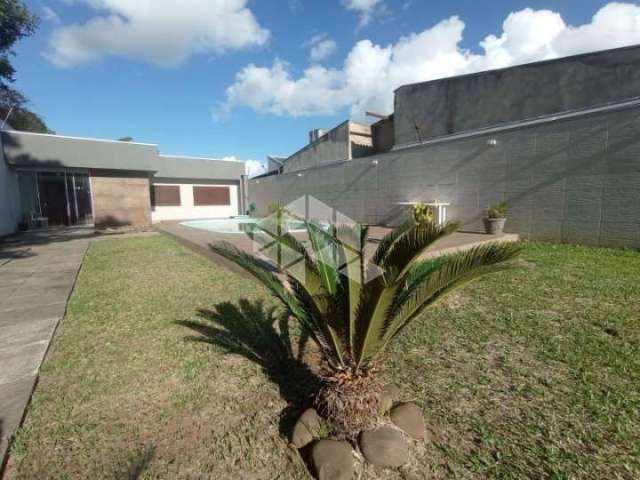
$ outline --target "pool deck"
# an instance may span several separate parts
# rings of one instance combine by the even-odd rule
[[[253,254],[253,245],[251,240],[245,233],[224,233],[214,232],[182,225],[180,221],[165,221],[154,225],[157,230],[172,236],[184,245],[196,252],[234,271],[242,273],[240,268],[211,251],[209,245],[216,242],[226,241],[248,252]],[[431,257],[468,249],[483,244],[495,242],[509,242],[518,241],[518,234],[511,234],[489,235],[484,233],[468,232],[455,232],[455,233],[437,242],[428,249],[423,257]],[[383,227],[371,226],[369,232],[369,241],[365,250],[369,255],[374,251],[379,241],[391,229]]]

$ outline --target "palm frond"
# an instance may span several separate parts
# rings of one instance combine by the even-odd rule
[[[360,302],[363,285],[365,281],[365,264],[364,251],[368,234],[368,226],[356,226],[340,225],[336,232],[337,239],[336,243],[338,264],[342,266],[339,287],[336,297],[336,304],[341,309],[342,320],[345,325],[345,340],[348,346],[349,352],[353,358],[354,352],[354,340],[356,333],[357,313]]]
[[[313,223],[307,221],[306,227],[313,253],[315,257],[315,261],[322,284],[328,294],[335,294],[338,287],[338,280],[339,274],[337,270],[337,257],[335,237]]]
[[[271,266],[265,262],[241,250],[227,242],[222,242],[210,245],[211,250],[236,264],[253,276],[277,298],[280,300],[291,316],[299,320],[303,327],[309,329],[309,333],[318,344],[328,346],[326,341],[319,337],[315,322],[310,320],[307,305],[303,305],[297,297],[285,287],[283,280],[271,271]],[[292,281],[289,277],[288,282]]]
[[[383,277],[378,277],[368,281],[362,291],[356,313],[356,319],[354,324],[353,354],[357,369],[365,364],[379,349],[379,343],[382,338],[389,310],[392,306],[396,293],[397,287],[388,287]]]
[[[378,245],[371,260],[375,265],[380,265],[383,259],[396,241],[404,235],[407,231],[415,226],[415,222],[412,220],[408,220],[389,232],[384,236]]]
[[[324,352],[326,359],[333,365],[340,365],[344,363],[344,355],[345,347],[343,339],[344,337],[343,324],[339,316],[334,313],[335,312],[331,296],[313,296],[308,292],[303,284],[291,276],[289,280],[293,294],[305,311],[304,317],[296,317],[309,332],[319,345]]]
[[[460,225],[456,222],[451,222],[441,225],[432,222],[424,224],[414,224],[393,242],[383,255],[378,264],[385,272],[387,282],[392,282],[404,275],[411,263],[421,256],[428,247],[438,240],[454,232]]]
[[[469,250],[439,258],[425,261],[416,265],[407,273],[405,286],[397,295],[389,312],[389,322],[385,327],[384,340],[385,344],[401,331],[413,319],[428,306],[433,304],[447,294],[478,278],[488,274],[506,270],[513,268],[513,264],[507,262],[517,256],[522,247],[518,244],[506,243],[494,243],[475,247]]]

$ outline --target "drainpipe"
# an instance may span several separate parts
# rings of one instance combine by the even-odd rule
[[[247,175],[243,173],[240,177],[240,210],[239,214],[243,215],[246,213],[248,204],[248,188]]]

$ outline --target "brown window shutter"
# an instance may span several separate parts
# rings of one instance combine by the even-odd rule
[[[230,191],[229,187],[213,186],[193,186],[194,206],[227,206],[231,204],[230,199]]]
[[[152,206],[181,206],[180,190],[180,186],[160,185],[153,185],[152,192]]]

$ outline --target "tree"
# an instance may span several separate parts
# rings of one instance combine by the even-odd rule
[[[384,364],[382,355],[388,346],[419,314],[456,289],[484,275],[507,269],[521,247],[513,244],[492,243],[449,255],[425,259],[420,258],[426,249],[436,241],[454,232],[459,225],[453,221],[441,226],[431,221],[418,223],[411,219],[385,236],[370,259],[364,258],[368,232],[366,227],[331,226],[328,230],[310,222],[306,223],[309,248],[289,233],[278,230],[278,244],[298,253],[303,260],[303,274],[276,267],[227,243],[211,245],[213,251],[243,268],[267,288],[284,306],[289,315],[297,320],[305,331],[318,345],[325,361],[315,404],[344,436],[353,437],[361,430],[369,428],[379,420],[381,383],[378,373]]]
[[[38,17],[31,13],[25,5],[19,0],[0,0],[0,122],[4,120],[11,111],[9,122],[15,129],[46,133],[50,132],[43,120],[36,114],[26,108],[27,101],[25,97],[11,86],[15,79],[15,70],[10,60],[14,53],[12,49],[17,41],[34,33],[39,23]]]

